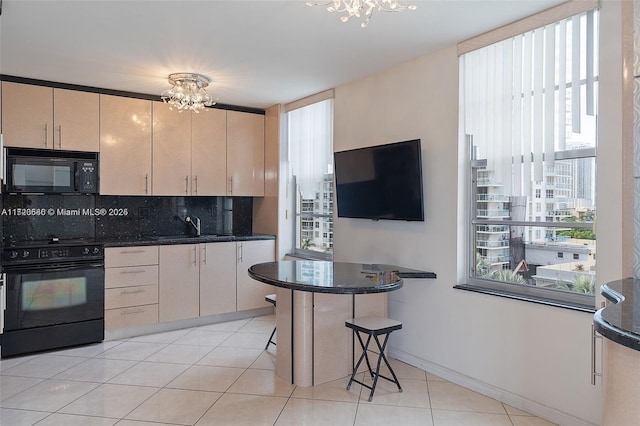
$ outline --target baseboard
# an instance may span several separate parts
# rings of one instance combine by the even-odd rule
[[[272,306],[259,308],[243,311],[214,315],[190,319],[166,322],[117,329],[105,330],[105,341],[116,340],[144,335],[159,333],[181,329],[201,326],[243,319],[272,314],[274,310]]]
[[[389,355],[398,360],[426,371],[442,378],[446,380],[494,399],[559,425],[584,426],[595,426],[594,424],[558,410],[544,405],[537,402],[509,392],[489,384],[459,373],[455,371],[407,353],[396,348],[389,347]]]

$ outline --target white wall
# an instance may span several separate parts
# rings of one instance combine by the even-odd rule
[[[415,138],[422,138],[425,197],[425,223],[410,223],[336,218],[334,225],[334,257],[336,261],[381,262],[429,270],[439,274],[436,280],[406,280],[403,288],[389,294],[389,315],[404,322],[404,328],[391,341],[391,354],[410,363],[561,424],[601,423],[602,387],[590,385],[592,314],[453,289],[463,262],[464,251],[459,242],[464,238],[465,222],[459,218],[458,137],[458,62],[455,46],[335,89],[335,151]],[[598,162],[598,188],[607,188],[606,202],[598,203],[598,251],[609,250],[608,255],[598,257],[598,262],[612,261],[601,265],[605,279],[614,279],[621,270],[620,212],[621,208],[620,136],[614,131],[610,137],[600,137],[599,155],[606,151],[605,161]],[[617,66],[606,68],[610,62],[601,62],[601,106],[619,106],[619,92],[614,90],[614,99],[608,98],[607,89],[616,87],[620,78]],[[604,2],[602,24],[605,41],[615,44],[618,40],[619,8],[618,2]],[[619,125],[619,107],[600,118],[601,132]],[[607,56],[607,61],[618,61],[616,54]],[[616,220],[604,224],[602,218]]]

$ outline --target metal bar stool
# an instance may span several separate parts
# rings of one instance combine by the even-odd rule
[[[396,384],[400,393],[403,390],[394,372],[385,355],[385,349],[391,332],[402,328],[402,323],[398,321],[386,318],[376,317],[365,317],[352,319],[345,321],[345,326],[354,330],[362,348],[362,353],[357,363],[355,364],[351,378],[347,386],[347,390],[349,390],[353,381],[371,390],[368,400],[371,403],[378,379],[383,378]],[[373,382],[370,386],[356,379],[355,376],[363,360],[365,360]],[[372,369],[368,354],[368,346],[373,337],[379,350],[379,354],[375,373]],[[380,374],[381,361],[384,361],[391,374],[393,379]],[[385,336],[383,343],[381,344],[378,337],[380,334]],[[369,335],[364,343],[360,333]]]
[[[276,332],[276,326],[274,326],[274,328],[267,343],[265,347],[265,350],[267,350],[270,344],[276,345],[276,343],[273,339],[274,336]],[[271,294],[266,296],[265,297],[265,301],[269,302],[270,303],[274,306],[275,309],[276,305],[276,294]]]

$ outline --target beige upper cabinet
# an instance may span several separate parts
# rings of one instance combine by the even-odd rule
[[[168,105],[160,102],[154,102],[153,119],[153,195],[175,195],[179,196],[190,195],[225,196],[226,168],[226,110],[206,109],[200,113],[184,112],[180,113],[169,109]]]
[[[191,172],[192,178],[192,195],[213,196],[226,196],[226,186],[227,164],[226,155],[227,111],[218,109],[207,108],[197,114],[192,114]]]
[[[45,148],[53,149],[53,88],[9,82],[2,82],[2,129],[4,144],[10,147]]]
[[[152,141],[151,124],[151,101],[107,95],[100,95],[100,193],[104,195],[151,195],[151,145]]]
[[[238,196],[264,196],[264,115],[233,111],[227,111],[227,195]]]
[[[4,140],[5,146],[18,147],[56,149],[97,152],[99,148],[99,94],[9,82],[2,82],[3,93],[2,102],[2,117]]]
[[[98,93],[93,93],[62,89],[54,89],[53,93],[54,107],[54,122],[53,145],[55,149],[99,152],[99,129],[100,125],[99,118],[99,97]]]
[[[180,196],[191,195],[191,112],[179,112],[174,110],[170,110],[168,105],[162,102],[153,102],[153,179],[152,194],[157,195],[169,195]]]

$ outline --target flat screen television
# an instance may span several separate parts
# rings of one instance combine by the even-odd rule
[[[412,140],[337,152],[334,153],[337,213],[338,217],[412,221],[424,221],[423,185],[421,159],[421,139]]]

